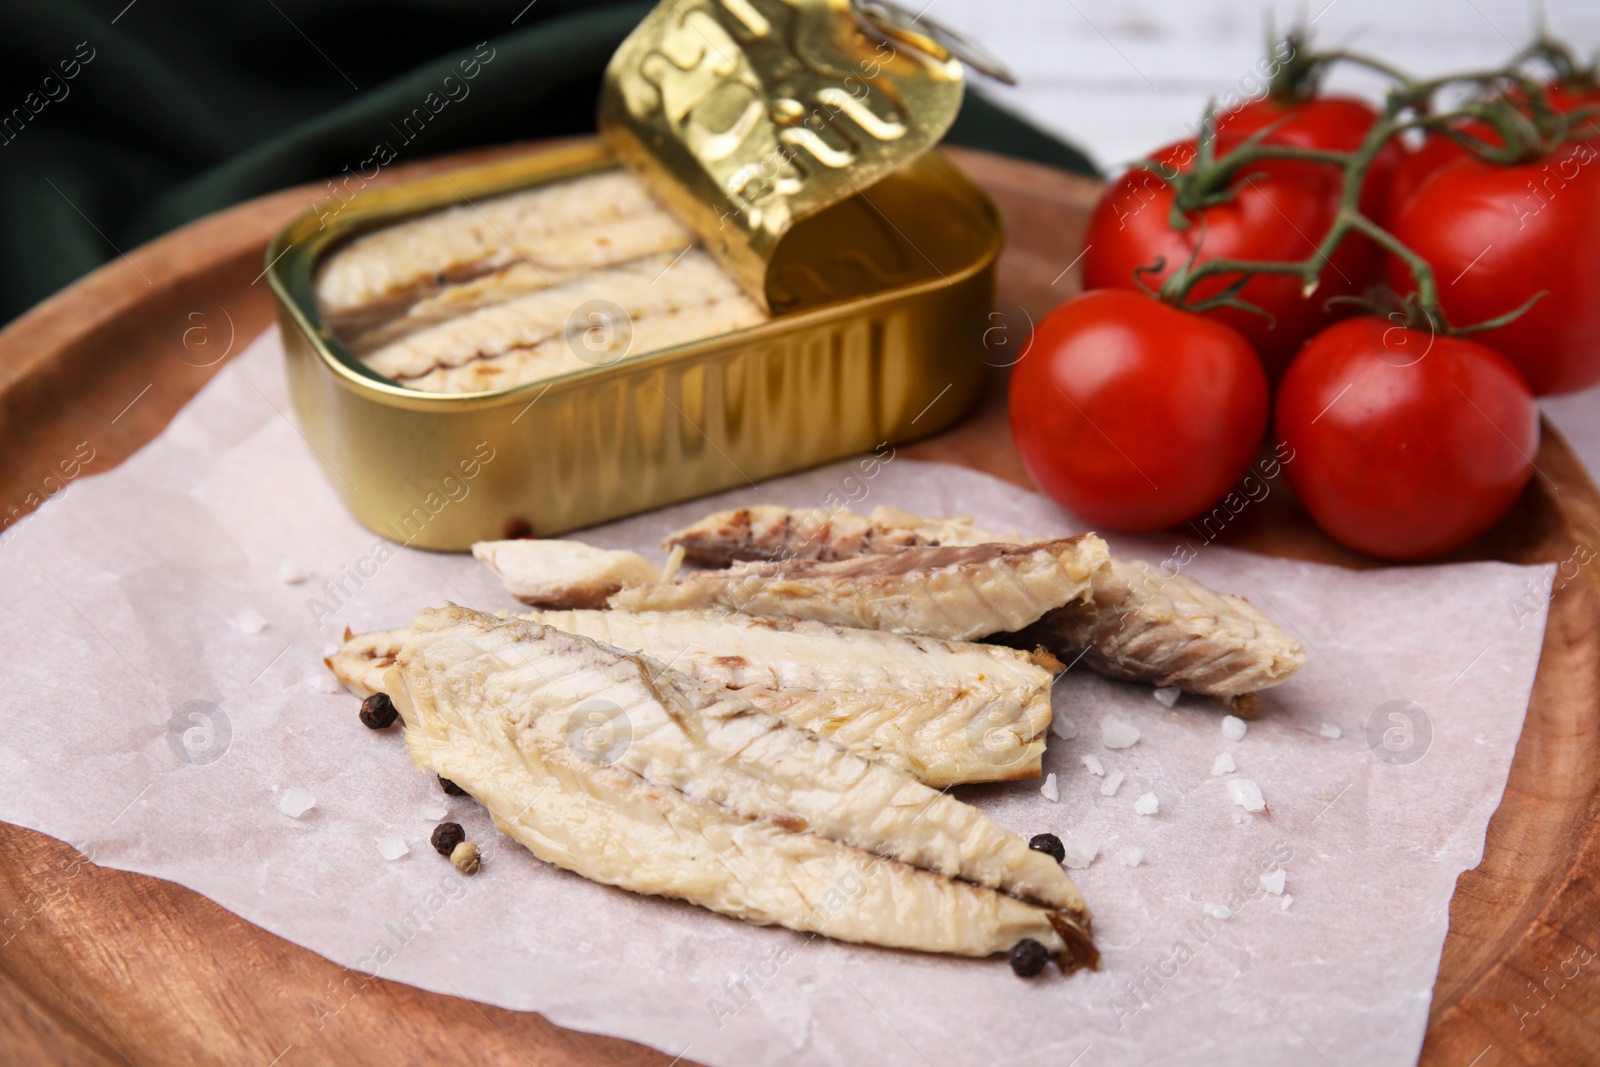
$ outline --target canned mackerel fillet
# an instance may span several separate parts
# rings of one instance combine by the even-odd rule
[[[930,434],[955,422],[977,396],[984,368],[971,338],[990,307],[1002,233],[998,212],[986,195],[932,148],[954,120],[965,88],[954,41],[922,29],[894,7],[843,0],[664,0],[619,48],[604,77],[599,138],[357,194],[331,219],[311,210],[284,228],[267,251],[268,277],[279,302],[291,392],[303,429],[336,489],[359,521],[388,538],[424,549],[461,550],[484,539],[554,535]]]

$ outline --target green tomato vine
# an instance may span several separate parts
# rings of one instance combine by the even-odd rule
[[[1473,325],[1448,324],[1440,306],[1438,283],[1430,264],[1360,209],[1361,192],[1374,161],[1391,140],[1412,129],[1450,138],[1475,157],[1495,165],[1513,165],[1540,158],[1567,142],[1591,136],[1600,105],[1563,112],[1552,105],[1544,83],[1521,65],[1419,80],[1380,60],[1349,51],[1309,52],[1298,34],[1290,34],[1285,43],[1293,58],[1282,66],[1269,92],[1276,99],[1290,103],[1312,99],[1328,69],[1339,63],[1361,66],[1390,80],[1379,116],[1358,148],[1348,152],[1265,143],[1282,123],[1266,127],[1218,156],[1216,107],[1209,103],[1204,114],[1193,167],[1185,171],[1147,158],[1131,165],[1154,174],[1174,191],[1168,225],[1181,232],[1192,228],[1200,214],[1202,233],[1192,255],[1152,291],[1138,275],[1166,270],[1164,259],[1135,272],[1140,288],[1174,306],[1197,313],[1227,306],[1271,318],[1270,314],[1239,296],[1244,285],[1256,274],[1298,275],[1307,298],[1316,293],[1322,271],[1335,251],[1353,233],[1361,233],[1408,265],[1416,287],[1401,311],[1404,324],[1458,337],[1497,328],[1524,314],[1548,292],[1541,291],[1513,311]],[[1203,237],[1203,211],[1236,197],[1241,183],[1261,176],[1250,168],[1272,160],[1290,160],[1340,169],[1343,189],[1333,221],[1311,255],[1296,261],[1274,261],[1222,258],[1196,263]],[[1594,85],[1596,66],[1580,64],[1565,47],[1543,36],[1527,53],[1550,68],[1560,85],[1582,89]],[[1468,89],[1468,99],[1448,111],[1432,109],[1440,92],[1451,87]],[[1205,279],[1227,276],[1234,279],[1214,296],[1191,300],[1193,289]],[[1461,128],[1472,121],[1491,128],[1499,143],[1472,135]],[[1335,298],[1382,310],[1360,298]]]

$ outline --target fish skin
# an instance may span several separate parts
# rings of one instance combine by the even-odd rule
[[[735,691],[764,711],[836,741],[862,757],[890,765],[933,787],[1038,777],[1051,715],[1050,692],[1053,675],[1017,651],[997,646],[836,627],[812,621],[758,617],[713,611],[643,612],[577,610],[530,612],[518,617],[648,656],[702,682]],[[352,636],[327,664],[343,684],[362,698],[382,689],[385,673],[410,631],[398,630]]]
[[[642,893],[679,898],[756,924],[776,924],[850,941],[968,956],[999,954],[1029,936],[1074,963],[1094,964],[1088,911],[1080,892],[1057,863],[971,806],[760,711],[738,696],[697,682],[648,659],[526,620],[499,619],[454,606],[420,612],[386,677],[413,762],[458,784],[488,809],[497,826],[541,858],[592,880]],[[584,747],[593,715],[609,716],[610,740],[599,754]]]
[[[1167,575],[1145,562],[1113,559],[1094,578],[1093,597],[1064,606],[1003,640],[1021,647],[1041,646],[1067,662],[1080,662],[1102,676],[1176,688],[1228,700],[1278,685],[1306,664],[1305,650],[1247,600],[1212,590],[1185,574]],[[927,519],[896,509],[877,507],[869,517],[844,511],[755,506],[716,513],[666,538],[665,546],[683,546],[688,559],[709,566],[748,560],[801,558],[846,559],[852,555],[892,552],[915,546],[1028,542],[1029,536],[985,530],[966,518]]]
[[[1050,610],[1090,593],[1093,576],[1109,559],[1105,543],[1093,534],[1021,545],[987,544],[967,547],[908,548],[891,553],[871,553],[844,560],[789,559],[741,564],[727,570],[695,572],[670,583],[622,590],[607,601],[611,607],[634,611],[719,607],[756,615],[785,615],[852,627],[963,640],[1022,629]]]
[[[988,543],[1024,543],[1045,538],[1027,538],[1014,533],[998,534],[973,526],[971,518],[925,519],[897,509],[879,506],[868,517],[847,510],[822,507],[791,509],[776,505],[753,505],[716,513],[665,538],[663,548],[683,547],[687,562],[719,567],[739,562],[802,559],[837,561],[872,553],[910,547],[967,546]]]

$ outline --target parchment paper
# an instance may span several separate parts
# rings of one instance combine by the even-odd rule
[[[1249,597],[1307,644],[1310,666],[1274,691],[1242,741],[1225,740],[1216,704],[1186,695],[1169,711],[1148,690],[1069,670],[1054,692],[1057,715],[1077,725],[1075,740],[1051,739],[1044,766],[1058,776],[1059,803],[1044,798],[1036,781],[959,791],[1021,834],[1054,831],[1072,845],[1099,844],[1095,862],[1075,873],[1096,915],[1100,973],[1017,980],[1003,962],[951,959],[831,943],[601,886],[549,867],[497,834],[470,798],[448,798],[409,765],[399,736],[369,732],[320,664],[344,630],[399,626],[419,607],[449,600],[488,610],[515,605],[471,558],[393,549],[390,559],[340,506],[290,419],[276,334],[268,334],[214,380],[161,437],[112,473],[83,479],[10,532],[0,552],[5,729],[0,735],[0,817],[71,841],[97,863],[168,878],[353,970],[291,1041],[307,1047],[361,991],[360,971],[547,1017],[560,1024],[634,1039],[711,1064],[1123,1064],[1169,1062],[1403,1064],[1417,1057],[1457,874],[1479,862],[1487,820],[1499,802],[1535,673],[1550,571],[1489,564],[1354,572],[1232,553],[1193,537],[1188,574]],[[987,525],[1056,535],[1076,525],[1047,501],[975,473],[892,458],[867,477],[850,463],[623,522],[589,539],[652,552],[662,532],[731,502],[892,504],[930,514],[974,513]],[[488,852],[482,873],[469,881],[429,848],[427,835],[448,810]],[[1225,751],[1264,794],[1271,813],[1246,814],[1211,768]],[[1113,712],[1143,733],[1125,752],[1103,747],[1097,724]],[[1163,561],[1177,547],[1113,537],[1113,551]],[[1082,766],[1087,753],[1126,776],[1113,797]],[[279,810],[290,789],[316,798],[300,819]],[[399,835],[410,854],[386,861],[377,840]],[[1259,875],[1282,869],[1285,897],[1261,890]],[[1159,798],[1155,816],[1133,813],[1145,792]]]

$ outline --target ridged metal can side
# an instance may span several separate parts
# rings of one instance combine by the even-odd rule
[[[369,371],[322,326],[311,291],[316,260],[345,237],[444,206],[522,189],[617,165],[599,144],[580,144],[374,191],[352,199],[330,225],[311,212],[287,226],[268,250],[269,278],[278,299],[291,395],[304,434],[335,489],[358,520],[386,538],[428,550],[465,550],[475,541],[513,536],[551,536],[932,434],[956,421],[978,397],[984,370],[978,338],[993,300],[994,266],[1002,239],[998,213],[986,196],[944,159],[930,154],[871,191],[866,205],[840,215],[837,233],[818,228],[810,238],[828,266],[849,262],[850,232],[875,212],[898,237],[911,281],[784,315],[755,327],[506,390],[465,394],[426,393],[401,386]],[[794,277],[828,295],[869,286],[873,278],[836,280],[799,262]]]

